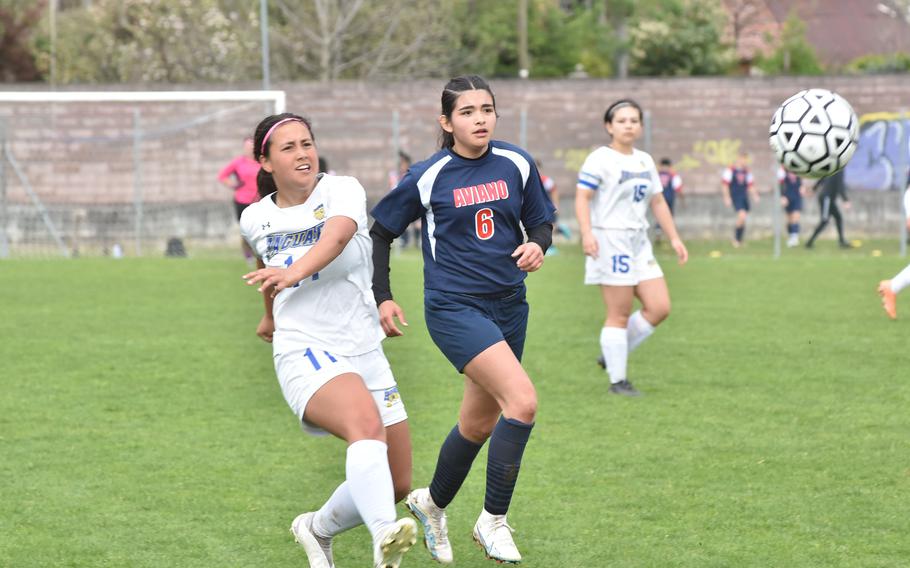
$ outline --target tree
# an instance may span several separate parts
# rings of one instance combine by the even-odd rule
[[[805,34],[806,26],[795,11],[791,11],[783,25],[775,48],[769,55],[760,57],[757,63],[758,67],[768,74],[819,75],[824,72],[813,47],[808,41]]]
[[[715,0],[663,0],[652,5],[637,16],[635,24],[631,31],[631,72],[636,75],[709,75],[724,74],[729,68],[734,54],[721,38],[726,15]]]
[[[274,34],[278,51],[276,59],[290,77],[312,77],[324,81],[341,78],[394,78],[410,76],[443,75],[449,59],[444,39],[451,10],[449,3],[432,0],[390,0],[380,3],[361,0],[274,0],[277,10]]]
[[[0,82],[33,81],[41,79],[41,74],[31,48],[32,37],[34,30],[46,9],[46,0],[39,0],[28,6],[16,0],[0,0]]]
[[[258,12],[251,3],[238,0],[95,0],[86,7],[69,9],[58,15],[56,60],[58,83],[134,82],[159,82],[184,83],[210,81],[245,81],[260,75],[258,56],[259,49]],[[38,50],[43,69],[49,69],[50,58],[46,29]]]
[[[528,42],[530,65],[530,77],[567,77],[580,63],[589,76],[608,76],[613,68],[610,63],[616,45],[611,30],[602,21],[601,12],[582,2],[571,5],[555,0],[533,0],[528,3]],[[452,32],[457,36],[453,48],[451,63],[451,74],[472,72],[490,76],[515,77],[519,71],[516,11],[517,4],[514,0],[485,4],[483,11],[477,11],[472,0],[455,1],[455,20],[461,26],[453,25]]]
[[[739,54],[740,43],[744,31],[754,24],[760,21],[763,0],[725,0],[724,3],[730,16],[730,26],[733,38],[732,47],[735,52]]]
[[[614,53],[614,67],[617,78],[627,78],[630,64],[629,41],[629,20],[636,10],[636,3],[631,0],[602,0],[602,11],[600,17],[601,23],[611,22],[617,43]]]

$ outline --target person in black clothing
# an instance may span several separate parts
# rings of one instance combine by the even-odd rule
[[[817,182],[813,189],[817,194],[820,210],[820,222],[807,242],[805,246],[810,249],[814,247],[814,241],[827,225],[832,216],[835,220],[840,248],[852,248],[852,245],[844,238],[843,219],[837,204],[837,199],[840,198],[843,202],[844,209],[848,210],[852,205],[846,195],[846,186],[844,182],[844,171],[840,170],[832,175],[824,177]]]

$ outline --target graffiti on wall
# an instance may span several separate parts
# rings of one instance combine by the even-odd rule
[[[684,154],[675,165],[676,169],[680,171],[687,171],[699,168],[703,163],[724,167],[733,163],[739,153],[742,146],[742,140],[725,138],[716,140],[699,140],[694,142],[691,152]]]
[[[845,182],[851,190],[872,191],[884,191],[894,189],[903,189],[908,182],[907,169],[910,164],[910,147],[905,142],[910,131],[910,115],[897,113],[879,112],[860,116],[860,130],[857,148],[854,155],[845,168],[844,177]]]

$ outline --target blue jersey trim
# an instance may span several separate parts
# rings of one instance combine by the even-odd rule
[[[598,185],[579,178],[578,182],[577,183],[591,189],[595,189],[595,190],[599,187]]]

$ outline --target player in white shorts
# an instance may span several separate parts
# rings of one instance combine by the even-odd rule
[[[909,264],[890,280],[884,280],[879,283],[878,292],[881,297],[882,306],[888,316],[892,319],[897,319],[896,300],[896,296],[902,290],[910,285],[910,264]],[[903,203],[908,231],[910,231],[910,180],[908,180],[908,186],[904,194]]]
[[[608,107],[604,117],[605,129],[612,139],[609,145],[599,147],[586,158],[579,174],[576,195],[576,209],[586,260],[585,284],[600,285],[607,318],[599,336],[602,356],[599,361],[609,374],[611,393],[632,396],[640,394],[627,378],[627,362],[629,353],[641,344],[670,313],[670,299],[663,273],[655,258],[647,233],[649,225],[646,217],[649,206],[683,265],[689,254],[678,234],[669,208],[662,194],[662,186],[652,156],[633,147],[641,134],[643,114],[640,106],[632,100],[622,98]],[[641,309],[630,315],[635,296],[641,301]]]
[[[398,568],[403,554],[416,542],[416,524],[410,518],[396,519],[395,502],[409,493],[411,478],[411,446],[406,414],[392,373],[381,347],[383,333],[372,291],[372,244],[368,233],[365,192],[357,179],[318,173],[318,155],[309,121],[299,116],[288,113],[267,117],[257,126],[253,148],[261,167],[258,183],[261,200],[246,208],[240,219],[241,233],[259,258],[259,270],[243,275],[248,284],[257,284],[265,299],[265,312],[256,334],[272,343],[275,368],[284,397],[304,428],[312,433],[327,432],[347,441],[346,479],[318,511],[301,514],[292,522],[291,531],[306,552],[311,568],[333,568],[332,537],[364,522],[373,537],[375,568]]]

